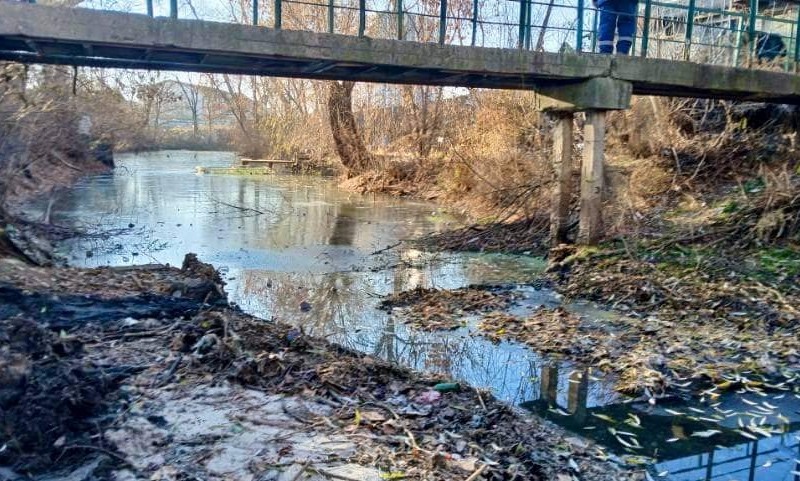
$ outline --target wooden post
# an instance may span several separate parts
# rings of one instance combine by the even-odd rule
[[[604,185],[603,171],[604,153],[605,121],[606,111],[587,111],[584,129],[584,147],[581,174],[581,189],[580,212],[578,244],[595,244],[602,236],[602,221],[601,214]]]
[[[573,133],[573,120],[574,114],[570,112],[554,112],[553,115],[555,122],[553,134],[553,165],[555,173],[555,185],[553,193],[551,208],[551,244],[554,248],[559,244],[567,242],[568,221],[570,208],[571,192]]]

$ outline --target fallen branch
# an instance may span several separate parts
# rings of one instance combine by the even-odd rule
[[[473,472],[465,481],[473,481],[477,479],[483,472],[486,468],[488,466],[485,464],[483,465],[482,465]]]
[[[377,255],[390,250],[402,244],[403,241],[399,241],[384,248],[374,251],[369,255]]]
[[[218,203],[227,207],[233,208],[245,212],[254,212],[260,215],[266,214],[266,212],[256,209],[249,207],[240,206],[222,201],[214,197],[210,196],[209,197],[213,202]]]

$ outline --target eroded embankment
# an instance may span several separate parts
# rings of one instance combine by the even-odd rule
[[[419,375],[309,337],[289,326],[261,321],[225,305],[221,281],[214,269],[191,256],[181,269],[157,266],[133,268],[64,269],[35,268],[10,260],[1,260],[2,296],[0,387],[0,406],[3,437],[0,462],[10,467],[3,475],[32,473],[42,479],[52,476],[62,479],[254,479],[514,479],[642,479],[643,474],[621,473],[612,465],[598,459],[596,448],[533,418],[519,415],[487,394],[463,386],[457,391],[433,389],[442,380]]]

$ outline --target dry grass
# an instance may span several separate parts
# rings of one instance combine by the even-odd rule
[[[24,69],[18,65],[6,64],[3,69],[5,79],[0,85],[0,206],[7,209],[7,203],[17,201],[33,193],[43,194],[83,174],[86,168],[98,167],[99,163],[88,162],[91,156],[88,140],[80,135],[78,129],[80,110],[76,104],[76,100],[65,92],[64,79],[54,73],[49,83],[44,82],[35,89],[25,88],[26,78]]]
[[[743,210],[760,213],[752,224],[753,238],[763,242],[787,237],[787,230],[795,230],[796,218],[790,215],[797,183],[796,138],[797,115],[785,107],[717,101],[636,97],[630,110],[610,114],[607,139],[606,197],[603,213],[608,237],[642,237],[681,229],[674,214],[689,197],[702,209],[729,196],[733,186],[760,177],[766,188],[758,200],[751,194],[737,201],[741,204],[757,203]],[[394,155],[376,156],[375,170],[349,182],[347,186],[362,192],[385,192],[436,198],[462,212],[479,224],[477,250],[490,245],[500,249],[504,243],[529,247],[532,242],[520,243],[516,236],[547,238],[552,181],[550,120],[535,111],[532,94],[520,92],[475,91],[463,103],[473,106],[473,110],[451,109],[443,112],[446,126],[438,142],[425,158],[419,155],[414,136],[398,127],[393,131],[399,136],[380,150]],[[578,167],[582,146],[582,115],[577,115],[575,123],[574,181],[573,212],[578,208]],[[466,229],[460,242],[457,235],[442,240],[447,247],[467,247],[465,242],[476,237],[476,229]],[[777,204],[789,203],[774,214]],[[707,224],[707,218],[702,225],[695,223],[691,230]],[[573,233],[577,218],[572,217]]]

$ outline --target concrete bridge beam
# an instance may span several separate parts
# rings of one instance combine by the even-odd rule
[[[608,77],[596,77],[584,81],[567,83],[538,88],[536,90],[536,104],[538,109],[543,111],[574,112],[592,110],[622,110],[630,108],[633,88],[632,83]]]

